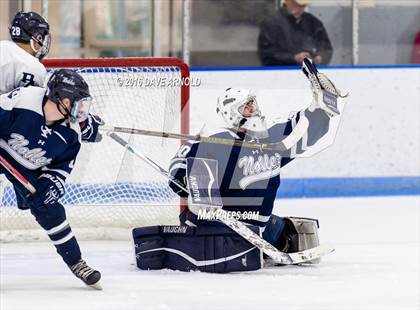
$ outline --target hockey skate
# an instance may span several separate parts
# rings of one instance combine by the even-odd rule
[[[73,274],[80,279],[87,285],[93,288],[100,290],[102,290],[102,288],[99,282],[101,278],[101,274],[99,271],[95,270],[88,266],[84,260],[80,259],[77,263],[69,267]]]

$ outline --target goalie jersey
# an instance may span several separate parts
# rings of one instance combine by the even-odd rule
[[[238,214],[245,212],[252,212],[259,215],[251,219],[241,219],[242,221],[259,226],[264,227],[272,214],[273,205],[280,183],[280,169],[294,159],[289,150],[284,152],[272,150],[253,149],[244,147],[191,141],[182,146],[172,160],[169,169],[170,174],[180,182],[185,183],[186,167],[186,158],[204,158],[218,160],[217,177],[224,210],[233,211]],[[310,123],[304,138],[297,145],[293,151],[300,154],[308,150],[318,142],[329,130],[330,119],[323,110],[317,109],[311,112],[307,109],[296,114],[287,121],[282,123],[274,123],[268,130],[268,137],[263,139],[252,139],[244,134],[225,129],[211,136],[219,138],[260,143],[276,143],[287,137],[298,123],[303,112]],[[191,224],[200,224],[192,207],[180,214],[181,223]],[[175,185],[170,182],[169,186],[179,195],[184,197],[188,196]]]
[[[6,93],[18,87],[37,86],[43,86],[45,81],[46,73],[45,67],[41,64],[37,58],[31,55],[18,46],[16,43],[4,40],[5,41],[0,41],[0,94]]]
[[[50,126],[46,125],[42,106],[46,103],[45,88],[29,86],[31,87],[18,88],[9,93],[4,94],[0,96],[0,155],[6,159],[13,166],[29,181],[35,185],[38,178],[42,175],[51,175],[58,179],[63,189],[66,178],[71,172],[77,155],[80,149],[80,128],[78,123],[70,126],[66,123],[56,123]],[[0,166],[0,174],[5,174],[13,184],[22,193],[26,193],[22,186]]]

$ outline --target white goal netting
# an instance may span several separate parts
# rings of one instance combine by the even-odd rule
[[[84,143],[77,158],[75,167],[66,184],[66,195],[61,199],[72,227],[81,238],[113,238],[128,237],[132,227],[162,224],[177,224],[180,204],[178,198],[167,185],[167,180],[110,138],[104,134],[103,142],[91,144]],[[188,92],[180,81],[188,75],[185,65],[180,64],[173,59],[108,59],[106,65],[99,61],[99,67],[95,61],[81,60],[53,61],[51,70],[61,67],[76,69],[87,81],[94,101],[91,112],[103,118],[107,125],[179,133],[185,133],[188,129]],[[0,239],[5,241],[17,239],[38,238],[39,228],[29,211],[17,210],[15,197],[12,187],[3,180],[0,184]],[[180,145],[180,141],[139,135],[119,134],[127,141],[166,169]]]

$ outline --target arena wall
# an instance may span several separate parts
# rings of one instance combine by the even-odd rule
[[[364,67],[354,68],[338,67],[328,68],[324,71],[337,85],[344,92],[348,91],[350,95],[334,145],[311,158],[297,159],[282,170],[283,184],[278,197],[393,195],[420,194],[420,66],[399,66],[397,67]],[[207,129],[220,125],[215,109],[217,98],[227,87],[251,88],[256,92],[259,103],[265,115],[270,118],[287,117],[290,111],[303,109],[310,103],[311,95],[308,82],[300,70],[292,68],[281,69],[275,68],[249,68],[239,69],[235,68],[197,69],[192,68],[191,76],[202,83],[191,88],[191,132],[198,132],[205,121]]]

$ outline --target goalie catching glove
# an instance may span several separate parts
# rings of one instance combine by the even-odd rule
[[[313,63],[309,58],[305,58],[302,65],[302,70],[310,82],[314,100],[312,105],[310,106],[310,110],[312,111],[319,108],[325,111],[329,117],[333,117],[340,114],[337,104],[338,98],[343,98],[348,96],[348,94],[342,96],[341,92],[325,74],[319,72],[316,67]]]

